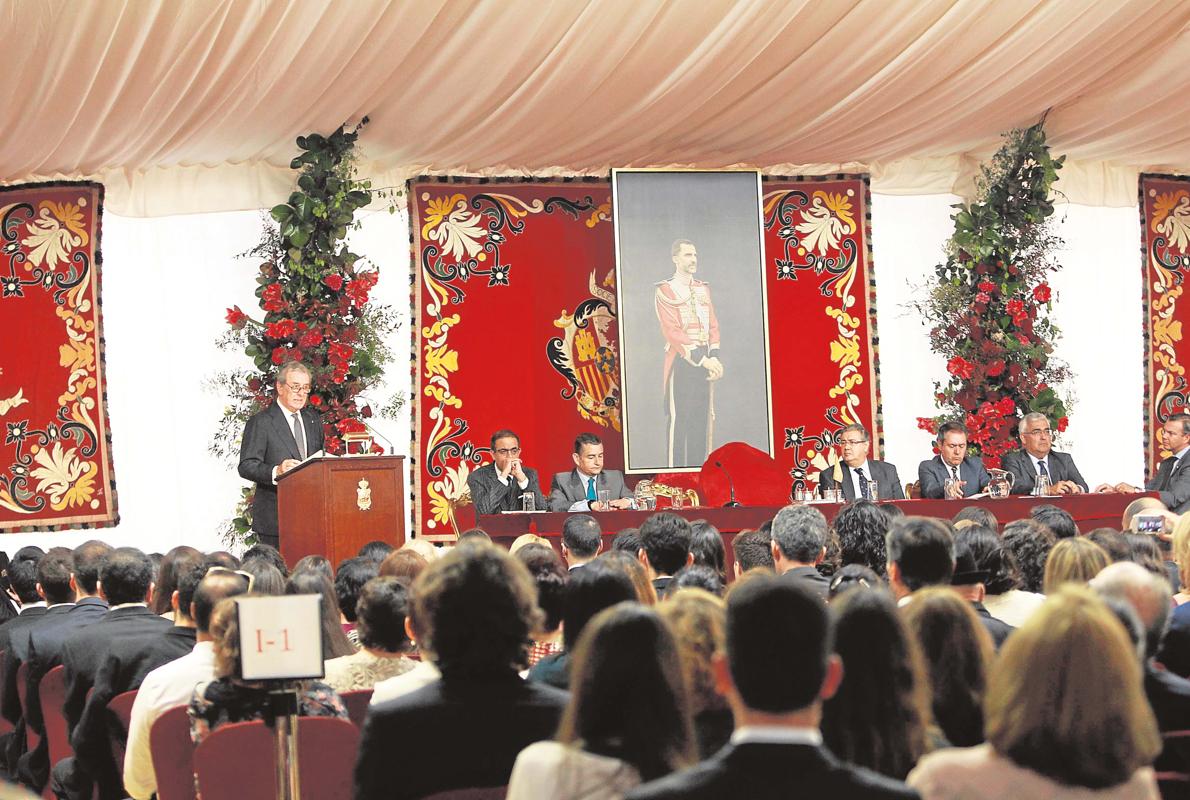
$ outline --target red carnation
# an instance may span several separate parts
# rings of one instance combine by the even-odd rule
[[[978,288],[981,292],[990,293],[996,290],[997,286],[994,282],[988,281],[982,281],[978,283]]]
[[[248,320],[248,316],[240,310],[238,306],[227,309],[226,320],[229,325],[236,328],[242,328]]]
[[[988,375],[992,377],[1000,376],[1004,372],[1006,365],[1002,359],[995,359],[988,364],[986,370]]]
[[[1011,398],[1005,397],[997,403],[998,410],[1005,416],[1015,413],[1015,403]]]
[[[333,273],[323,277],[323,283],[336,293],[342,289],[344,282],[343,276],[337,273]]]
[[[312,330],[305,333],[299,340],[299,345],[303,348],[310,348],[319,345],[322,341],[322,334],[317,330]]]
[[[971,378],[975,369],[972,364],[959,356],[955,356],[948,361],[947,366],[948,372],[956,377],[966,380]]]
[[[1068,418],[1065,416],[1063,416],[1058,419],[1057,424],[1057,428],[1058,432],[1063,432],[1067,429],[1068,425]]]
[[[1007,301],[1005,308],[1008,313],[1013,316],[1017,316],[1024,313],[1024,302],[1018,298],[1014,298]]]
[[[310,394],[309,401],[310,405],[316,407],[321,406],[323,401],[321,396],[316,394]]]
[[[1051,289],[1046,283],[1042,283],[1033,289],[1033,297],[1036,302],[1041,303],[1046,303],[1050,301],[1051,297]]]
[[[284,309],[284,302],[282,296],[282,289],[279,284],[275,283],[267,285],[262,292],[261,296],[263,308],[267,311],[274,312],[278,312]]]
[[[275,347],[271,355],[272,364],[280,365],[286,358],[287,350],[282,347]]]

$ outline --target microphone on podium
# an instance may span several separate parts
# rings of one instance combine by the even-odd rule
[[[730,498],[728,502],[724,504],[724,508],[731,508],[740,507],[741,504],[737,501],[734,489],[734,483],[731,474],[724,466],[721,461],[717,460],[713,464],[725,473],[729,482]]]

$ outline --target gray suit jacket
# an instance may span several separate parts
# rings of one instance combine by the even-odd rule
[[[252,506],[254,532],[268,536],[277,536],[277,489],[272,480],[272,468],[281,464],[285,459],[300,459],[294,436],[285,412],[275,401],[266,409],[252,416],[246,424],[242,440],[238,471],[240,476],[257,484]],[[300,411],[308,455],[324,448],[324,437],[320,415],[308,406]]]
[[[1174,471],[1175,459],[1172,455],[1161,462],[1155,475],[1145,486],[1146,491],[1158,491],[1161,500],[1170,510],[1180,514],[1190,511],[1190,470],[1185,462],[1190,460],[1190,453],[1188,453]]]
[[[1031,456],[1022,449],[1005,454],[1002,461],[1002,467],[1014,475],[1012,494],[1031,494],[1035,488],[1037,473]],[[1078,470],[1069,454],[1051,451],[1045,460],[1047,472],[1049,473],[1051,484],[1065,480],[1069,480],[1080,486],[1084,492],[1089,491],[1088,484]]]
[[[551,480],[551,494],[549,500],[549,510],[553,512],[568,511],[573,504],[587,500],[586,483],[576,469],[566,473],[556,473]],[[603,470],[598,476],[596,482],[596,491],[605,490],[609,491],[611,499],[632,498],[634,494],[626,487],[622,472],[611,470]]]
[[[903,488],[896,467],[889,463],[881,461],[867,460],[871,474],[867,476],[870,480],[877,480],[880,500],[905,499]],[[844,463],[840,464],[843,473],[842,486],[844,498],[849,501],[855,500],[855,488],[850,468]],[[818,484],[821,489],[831,489],[836,487],[832,475],[833,469],[820,471],[819,475]]]
[[[922,499],[943,499],[945,481],[950,474],[949,468],[942,463],[940,456],[920,463],[918,471]],[[991,479],[979,457],[969,456],[964,459],[959,468],[960,479],[966,482],[962,492],[967,497],[983,491]]]
[[[526,466],[521,467],[529,481],[525,490],[521,490],[515,479],[511,475],[507,484],[500,482],[494,464],[488,464],[470,473],[467,479],[468,488],[477,514],[495,514],[504,511],[521,511],[520,496],[526,492],[533,492],[535,499],[535,509],[545,510],[546,502],[539,485],[538,475],[535,470]]]

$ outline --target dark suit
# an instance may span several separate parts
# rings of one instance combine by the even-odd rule
[[[261,541],[276,546],[278,541],[277,489],[272,477],[273,468],[280,465],[286,459],[301,459],[288,413],[275,401],[266,409],[252,416],[246,424],[242,440],[238,472],[241,477],[257,484],[252,503],[253,530]],[[300,412],[306,446],[306,456],[324,448],[324,436],[320,415],[307,405]]]
[[[27,644],[27,632],[46,619],[48,615],[47,608],[43,605],[24,608],[18,615],[0,627],[0,647],[5,653],[4,657],[6,666],[5,685],[6,689],[10,679],[15,693],[9,699],[6,692],[1,711],[6,719],[13,723],[15,730],[0,740],[3,745],[3,755],[7,769],[10,774],[15,770],[17,760],[25,750],[26,742],[25,733],[26,725],[23,719],[23,712],[19,699],[15,694],[16,674],[20,661],[10,657],[14,639]]]
[[[833,800],[847,800],[863,798],[919,798],[918,794],[904,784],[868,770],[842,763],[823,747],[795,744],[751,742],[735,745],[729,744],[709,759],[691,768],[642,785],[628,792],[624,800],[666,800],[670,798],[689,800],[773,800],[791,798],[829,798]]]
[[[557,473],[552,477],[549,510],[555,512],[568,511],[574,503],[588,500],[587,489],[587,475],[582,477],[576,469],[566,473]],[[626,486],[622,472],[611,470],[603,470],[598,475],[596,481],[596,492],[603,490],[609,491],[611,500],[633,498],[633,494]]]
[[[921,462],[918,469],[921,497],[925,499],[944,499],[944,483],[951,475],[949,466],[943,463],[939,455],[929,460]],[[963,496],[968,497],[983,491],[990,481],[990,476],[979,457],[967,456],[959,466],[959,479],[965,481]]]
[[[371,707],[363,729],[355,775],[355,800],[397,800],[417,798],[452,788],[506,786],[518,753],[531,743],[553,738],[569,694],[543,684],[524,681],[512,672],[504,676],[480,679],[442,679],[410,694]],[[394,773],[394,754],[399,754],[400,774]]]
[[[896,467],[888,462],[868,460],[867,464],[870,471],[866,476],[868,480],[875,480],[878,484],[879,497],[874,499],[887,500],[905,500],[903,488]],[[841,486],[844,498],[849,502],[857,499],[851,469],[847,464],[840,462],[842,473]],[[834,489],[835,483],[832,475],[833,469],[820,471],[818,482],[820,489]]]
[[[1145,484],[1145,491],[1157,491],[1161,500],[1170,511],[1180,514],[1190,511],[1190,470],[1185,462],[1190,461],[1190,450],[1179,462],[1173,455],[1161,461],[1155,476]]]
[[[1002,460],[1002,467],[1014,475],[1012,493],[1027,495],[1034,491],[1038,474],[1033,458],[1024,449],[1005,454]],[[1044,460],[1050,479],[1051,485],[1060,481],[1069,480],[1081,487],[1084,492],[1089,491],[1089,486],[1078,470],[1069,454],[1051,451]]]
[[[999,651],[1003,643],[1016,628],[992,616],[982,603],[972,601],[972,606],[981,622],[993,640],[996,650]]]
[[[1144,689],[1161,733],[1190,729],[1190,681],[1151,664],[1146,664],[1144,675]],[[1166,739],[1163,749],[1154,766],[1160,771],[1184,771],[1190,757],[1190,745],[1179,739]]]
[[[829,594],[830,581],[819,573],[816,567],[810,566],[792,568],[781,575],[784,579],[798,584],[817,594],[826,602]]]
[[[22,608],[18,616],[10,620],[0,627],[0,650],[7,651],[12,636],[17,632],[38,622],[40,617],[46,615],[48,609],[43,605],[38,606]]]
[[[533,492],[536,510],[546,510],[546,501],[540,487],[537,472],[531,468],[522,466],[522,470],[528,480],[528,486],[522,491],[514,475],[510,475],[507,484],[500,481],[494,464],[488,464],[470,473],[467,479],[468,488],[477,514],[493,514],[505,511],[521,511],[521,494],[528,492]]]

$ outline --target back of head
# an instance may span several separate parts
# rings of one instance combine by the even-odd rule
[[[630,527],[621,530],[614,536],[609,550],[625,552],[636,558],[638,552],[641,548],[641,543],[639,533],[639,529]]]
[[[334,586],[338,608],[348,622],[354,622],[356,618],[356,607],[359,597],[359,592],[367,582],[378,575],[378,563],[368,559],[360,558],[346,559],[340,564],[334,579]]]
[[[112,606],[128,603],[145,602],[153,579],[152,565],[148,557],[139,549],[128,547],[122,547],[114,550],[102,565],[99,576],[99,583],[102,594]]]
[[[1050,552],[1046,562],[1043,589],[1047,595],[1057,590],[1060,585],[1069,582],[1085,584],[1109,564],[1109,560],[1106,552],[1096,544],[1080,537],[1059,540]]]
[[[571,676],[572,697],[559,728],[560,741],[580,744],[589,751],[616,756],[633,765],[645,780],[655,779],[695,761],[693,729],[687,689],[674,636],[655,611],[627,601],[604,610],[590,621],[574,649]]]
[[[283,578],[288,578],[289,574],[288,566],[277,548],[267,544],[262,543],[258,543],[249,548],[243,555],[243,562],[247,562],[252,559],[257,558],[264,559],[278,570],[281,574]]]
[[[357,555],[358,558],[373,561],[378,564],[384,560],[388,555],[396,549],[393,545],[387,542],[379,540],[374,540],[367,543],[361,547]]]
[[[72,553],[73,568],[76,582],[80,591],[88,595],[96,595],[100,570],[104,562],[114,549],[106,543],[98,540],[90,540],[75,548]]]
[[[954,541],[946,525],[936,519],[926,517],[912,516],[895,521],[890,528],[886,539],[887,563],[897,565],[901,581],[911,592],[927,586],[949,584],[954,570]]]
[[[956,546],[962,545],[966,546],[974,559],[976,568],[987,573],[987,577],[984,582],[988,595],[999,595],[1020,587],[1019,569],[1011,552],[1004,547],[999,537],[993,530],[975,523],[956,533]]]
[[[689,522],[676,514],[664,512],[651,515],[641,526],[639,530],[641,546],[649,560],[649,564],[658,575],[672,575],[686,563],[690,549],[691,532]]]
[[[334,585],[329,578],[317,571],[294,572],[286,582],[285,595],[308,594],[319,594],[321,599],[320,604],[324,660],[354,653],[356,649],[347,638],[340,623],[340,612]]]
[[[204,556],[200,551],[190,546],[181,545],[173,548],[164,555],[155,573],[155,587],[151,609],[157,614],[165,614],[171,612],[172,593],[178,589],[180,577],[202,563]],[[183,611],[188,617],[188,611]]]
[[[408,589],[402,581],[393,577],[373,577],[360,589],[356,612],[361,645],[369,648],[394,653],[402,652],[407,649],[409,643],[405,629],[405,621],[408,614]]]
[[[774,565],[770,543],[770,536],[755,530],[739,533],[732,541],[732,546],[735,559],[741,573],[759,567],[766,567],[771,569]]]
[[[659,599],[652,582],[637,556],[621,550],[609,550],[599,556],[597,560],[606,566],[622,572],[632,583],[636,591],[636,600],[645,605],[655,605]]]
[[[538,604],[545,615],[542,632],[549,633],[556,631],[561,623],[565,605],[566,588],[568,573],[561,559],[551,546],[537,544],[530,544],[517,551],[513,556],[524,564],[532,576],[537,590]]]
[[[599,612],[620,602],[637,600],[637,589],[626,572],[602,559],[596,559],[581,570],[576,570],[567,582],[563,619],[564,646],[568,650],[574,647],[586,624]]]
[[[808,564],[812,564],[818,561],[827,542],[828,527],[825,518],[820,511],[812,507],[804,506],[787,506],[780,510],[773,520],[771,537],[785,559]]]
[[[1049,527],[1058,539],[1077,537],[1080,533],[1072,516],[1065,510],[1049,504],[1041,504],[1033,507],[1030,512],[1031,518]]]
[[[815,703],[825,679],[833,646],[831,625],[827,609],[817,594],[797,583],[771,575],[757,575],[731,592],[727,600],[726,625],[726,648],[732,681],[743,705],[756,711],[779,714],[805,709]]]
[[[1045,566],[1050,551],[1057,540],[1051,529],[1035,520],[1015,520],[1005,525],[1001,539],[1004,547],[1012,553],[1020,570],[1022,589],[1034,593],[1042,593],[1044,582]]]
[[[841,565],[860,564],[867,566],[879,575],[884,575],[887,561],[885,541],[890,522],[880,507],[870,501],[860,500],[841,508],[833,521],[833,528],[839,544]]]
[[[479,542],[458,546],[434,561],[413,585],[413,616],[417,622],[420,644],[447,679],[503,675],[525,668],[528,658],[528,648],[532,632],[540,627],[542,615],[537,605],[532,579],[524,565],[500,548]]]
[[[286,588],[286,579],[268,558],[258,558],[244,559],[240,569],[253,575],[253,593],[262,595],[277,596],[285,594]]]
[[[570,514],[563,524],[562,535],[562,542],[573,556],[580,559],[586,559],[593,558],[598,552],[602,538],[602,531],[598,522],[588,514]]]
[[[1112,563],[1131,560],[1131,550],[1124,534],[1112,528],[1097,528],[1086,535],[1086,539],[1093,542],[1103,548]]]
[[[399,549],[389,554],[380,565],[377,575],[396,577],[404,580],[407,586],[412,584],[415,579],[428,567],[428,561],[419,553],[411,549]]]
[[[712,661],[714,654],[725,650],[725,602],[719,597],[697,588],[681,588],[670,595],[657,609],[674,634],[689,683],[692,713],[696,715],[708,710],[726,708],[726,701],[716,690]]]
[[[967,520],[996,532],[999,528],[999,522],[993,513],[988,509],[982,506],[967,506],[962,509],[952,518],[952,522],[956,523]]]
[[[241,560],[228,552],[224,550],[222,551],[216,551],[206,554],[204,561],[210,565],[218,565],[233,570],[239,569],[241,564]]]
[[[301,558],[294,566],[290,574],[295,574],[305,572],[316,572],[321,574],[333,581],[335,580],[335,571],[333,565],[327,557],[317,554],[312,554]]]
[[[847,564],[839,569],[831,578],[828,591],[828,602],[833,603],[837,598],[850,591],[857,588],[883,590],[887,589],[885,582],[870,568],[862,564]]]
[[[429,563],[431,563],[442,554],[439,548],[429,541],[422,538],[414,538],[407,541],[400,549],[405,550],[412,550],[420,555]]]
[[[1160,499],[1155,497],[1141,497],[1128,504],[1123,512],[1121,522],[1121,530],[1130,530],[1135,516],[1144,513],[1155,514],[1169,510]]]
[[[479,542],[491,544],[492,542],[490,535],[482,529],[478,528],[472,528],[461,533],[457,539],[456,546],[469,542]]]
[[[70,581],[73,563],[69,550],[65,555],[52,553],[41,559],[36,566],[36,582],[40,584],[44,593],[48,605],[74,602],[74,593]]]
[[[1067,585],[1057,591],[1006,641],[990,677],[987,696],[987,740],[997,752],[1024,767],[1070,785],[1097,789],[1117,785],[1130,778],[1137,768],[1151,763],[1161,749],[1161,741],[1151,708],[1143,692],[1140,667],[1121,622],[1089,588]]]
[[[1150,658],[1156,656],[1167,629],[1172,603],[1172,594],[1169,582],[1136,563],[1120,562],[1107,566],[1090,581],[1090,585],[1101,597],[1111,597],[1127,602],[1135,612],[1144,629],[1145,637],[1145,655]]]
[[[200,633],[209,633],[211,629],[211,620],[214,609],[220,601],[247,593],[249,589],[249,582],[244,576],[221,569],[211,569],[204,567],[195,567],[183,579],[182,586],[193,583],[192,599],[196,629]],[[181,588],[179,594],[179,607],[182,607]],[[200,579],[195,582],[194,578],[200,575]]]
[[[721,578],[725,578],[726,552],[721,532],[706,520],[696,520],[691,523],[691,537],[690,552],[693,556],[693,564],[709,567],[717,573]]]
[[[722,596],[725,590],[723,579],[720,573],[708,566],[699,564],[692,564],[681,569],[673,575],[673,580],[666,589],[666,597],[682,588],[698,588],[717,596]]]
[[[1158,544],[1159,538],[1150,534],[1143,534],[1129,533],[1124,535],[1125,541],[1129,549],[1127,560],[1140,566],[1157,576],[1162,577],[1168,582],[1171,576],[1167,571],[1161,549]]]
[[[37,568],[44,555],[37,547],[38,555],[30,552],[32,548],[22,548],[10,563],[7,570],[8,578],[13,590],[23,605],[37,602],[41,599],[36,590],[37,582]]]

